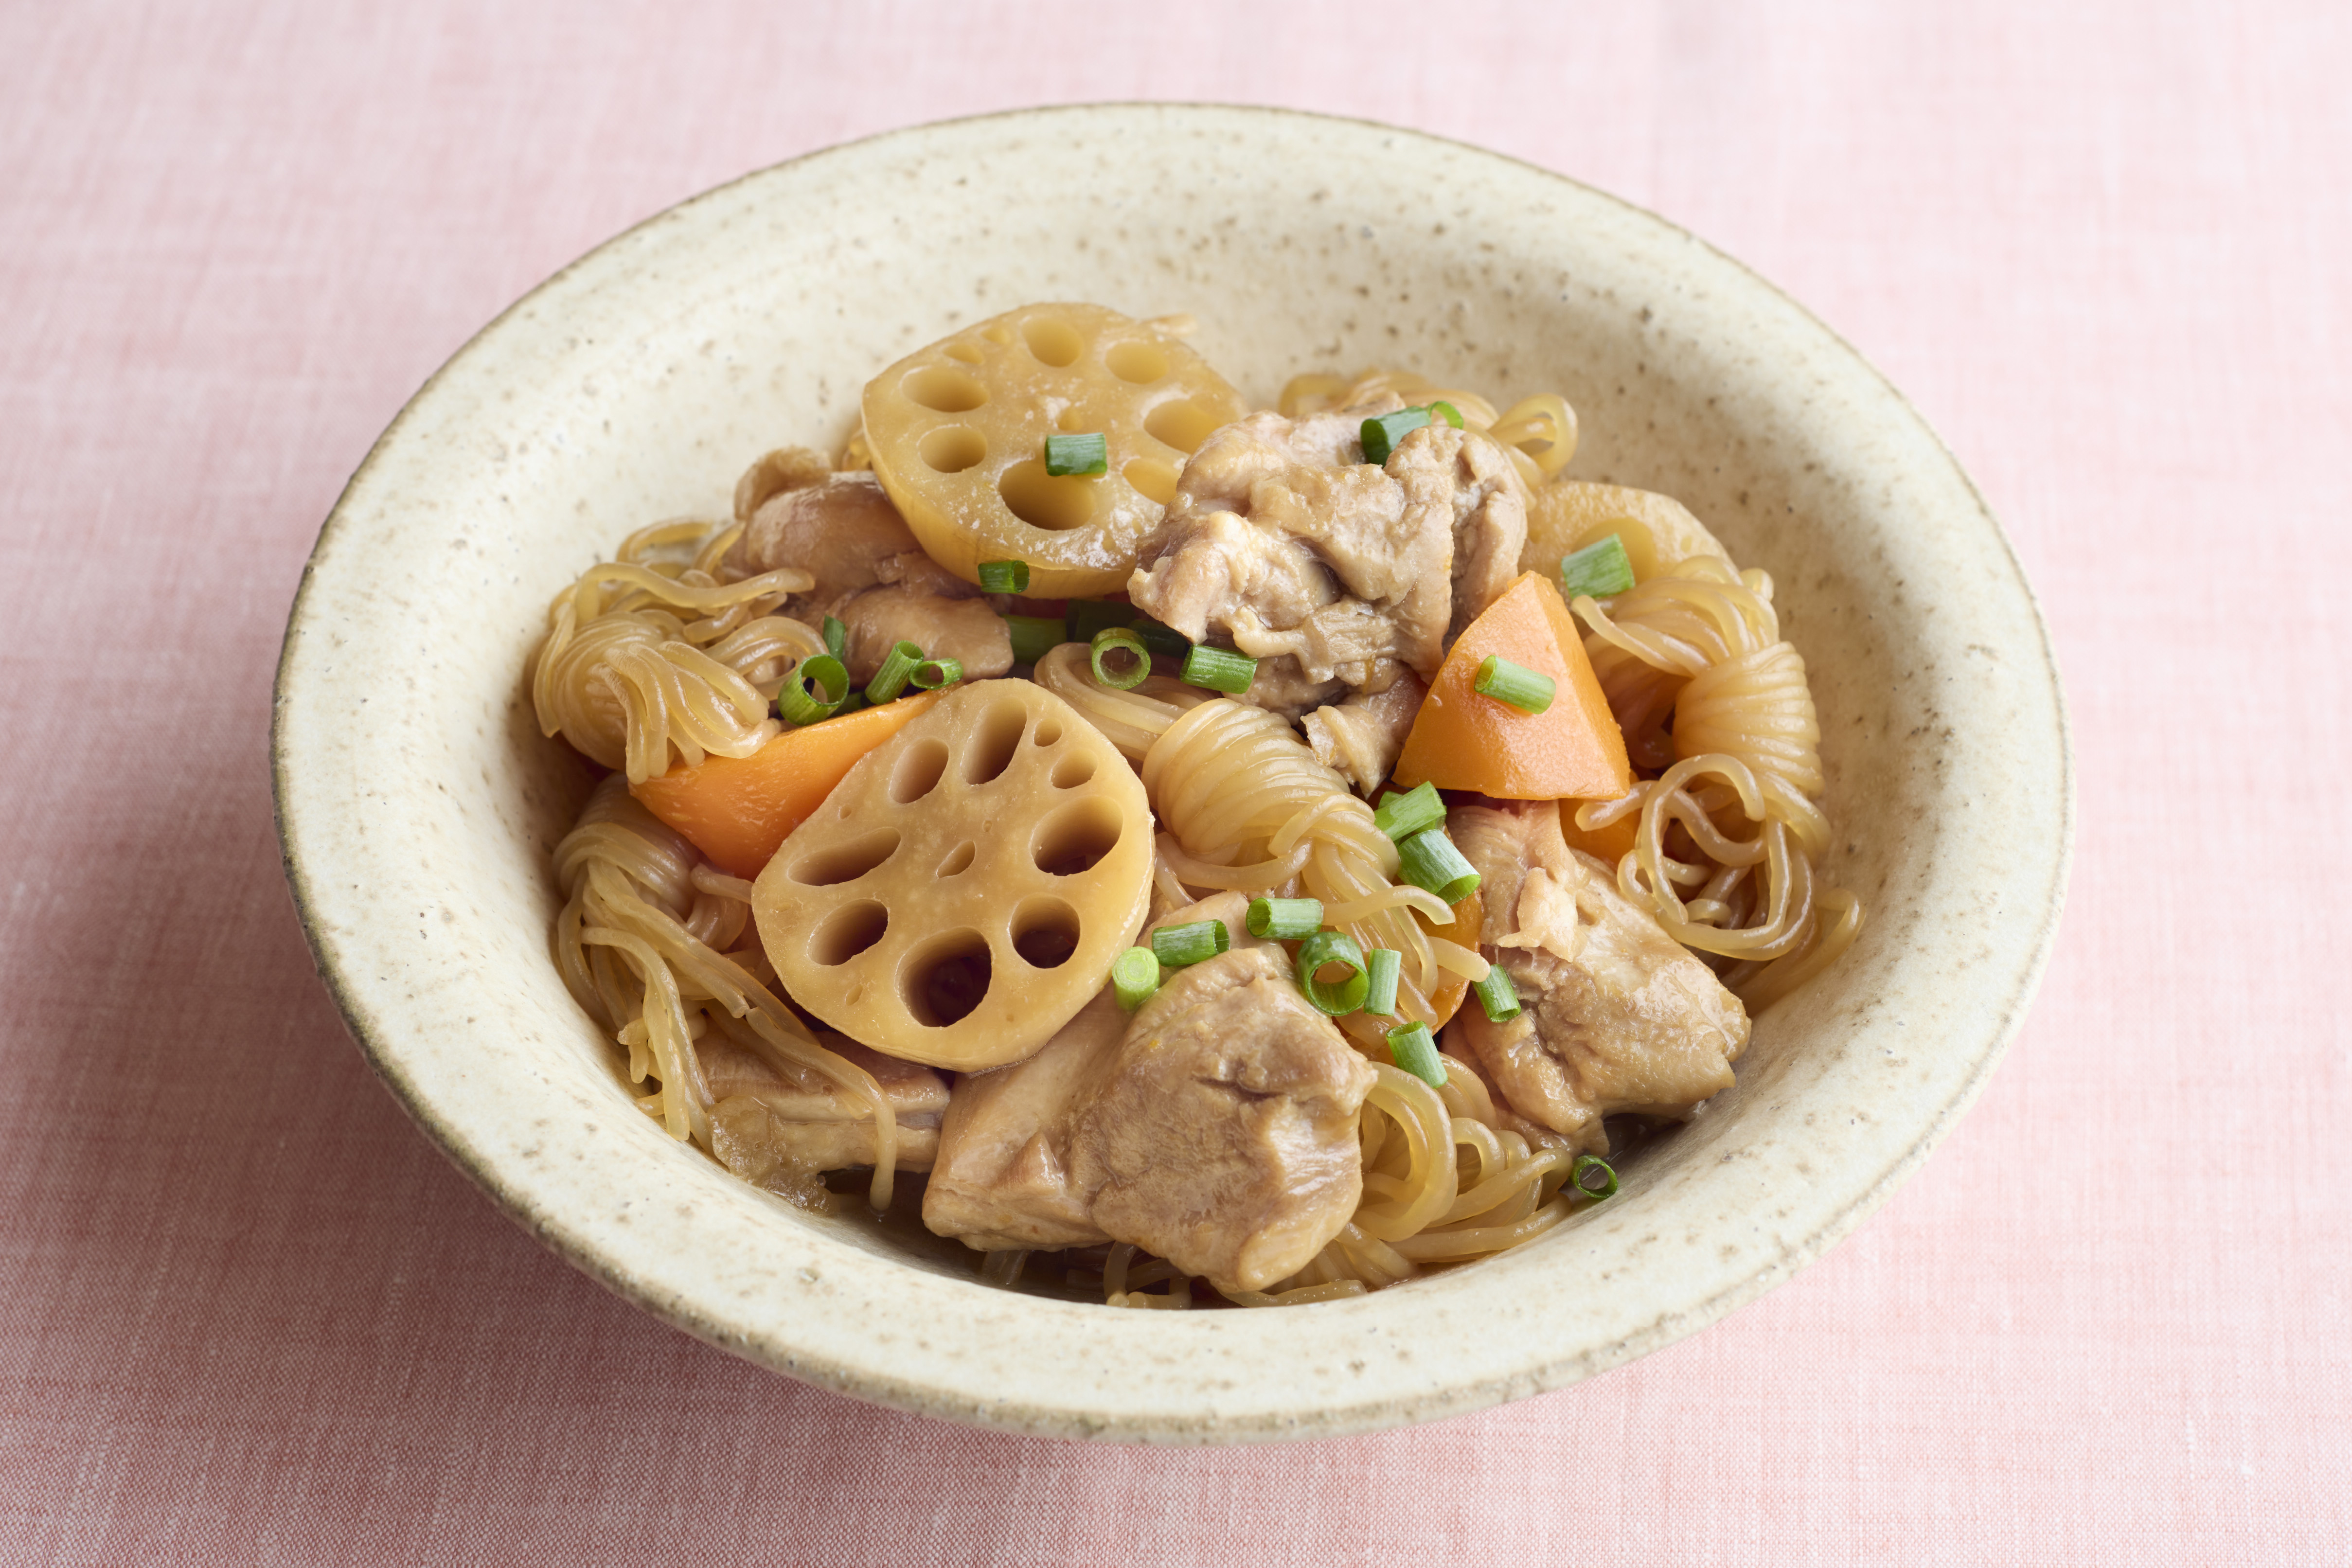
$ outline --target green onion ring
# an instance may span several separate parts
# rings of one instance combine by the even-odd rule
[[[1513,984],[1499,964],[1490,964],[1487,975],[1472,985],[1486,1018],[1491,1022],[1501,1023],[1517,1017],[1522,1010]]]
[[[1028,589],[1030,579],[1030,569],[1027,562],[1016,560],[1002,560],[980,563],[977,569],[980,588],[986,594],[1022,594]]]
[[[1151,933],[1150,950],[1164,969],[1187,967],[1229,951],[1230,932],[1220,921],[1204,921],[1160,929]]]
[[[1580,1197],[1594,1202],[1604,1201],[1616,1195],[1620,1189],[1620,1181],[1612,1167],[1602,1159],[1587,1154],[1578,1156],[1572,1167],[1569,1184]],[[1585,1182],[1588,1174],[1596,1170],[1605,1178],[1605,1186],[1599,1188],[1588,1186]]]
[[[776,698],[777,710],[784,722],[796,728],[813,724],[833,715],[849,695],[849,676],[839,659],[829,655],[818,655],[803,659],[787,677]],[[820,695],[812,696],[805,683],[814,680]]]
[[[1126,949],[1114,963],[1111,973],[1111,981],[1118,1005],[1131,1014],[1154,994],[1160,982],[1161,964],[1151,950],[1141,946]]]
[[[1545,713],[1557,695],[1557,682],[1549,676],[1497,656],[1489,656],[1480,663],[1473,682],[1475,691],[1528,715]]]
[[[909,641],[901,641],[897,643],[865,690],[869,701],[877,706],[887,703],[900,695],[915,668],[924,660],[925,655],[919,646]]]
[[[960,662],[952,658],[926,659],[909,673],[909,683],[919,690],[931,690],[953,684],[962,679],[963,668]]]
[[[1140,638],[1131,630],[1122,626],[1102,629],[1091,640],[1089,657],[1094,678],[1102,685],[1118,689],[1129,689],[1140,684],[1151,671],[1150,657]],[[1124,674],[1114,674],[1108,667],[1107,656],[1122,651],[1133,656],[1131,665]]]
[[[1253,936],[1277,941],[1301,940],[1311,936],[1321,928],[1323,905],[1316,899],[1278,899],[1260,897],[1250,901],[1245,915],[1245,927]]]
[[[1427,781],[1402,794],[1391,793],[1384,796],[1374,811],[1375,826],[1392,841],[1399,842],[1426,829],[1441,826],[1445,820],[1445,807],[1433,784]]]
[[[1480,877],[1441,828],[1431,828],[1407,837],[1399,844],[1402,879],[1432,893],[1449,905],[1459,902],[1480,885]]]
[[[1353,937],[1341,932],[1320,931],[1307,938],[1298,951],[1295,969],[1297,984],[1310,1004],[1325,1014],[1338,1018],[1360,1010],[1370,985],[1362,952]],[[1337,984],[1327,983],[1318,976],[1323,967],[1335,963],[1349,966],[1351,974]]]
[[[1388,1033],[1386,1037],[1392,1058],[1398,1067],[1436,1088],[1443,1088],[1447,1079],[1446,1070],[1439,1057],[1433,1038],[1425,1023],[1416,1021]]]
[[[1364,954],[1368,988],[1362,1010],[1376,1016],[1392,1016],[1396,1015],[1397,996],[1402,955],[1397,950],[1375,949]]]

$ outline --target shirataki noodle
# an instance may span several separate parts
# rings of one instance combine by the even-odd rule
[[[1755,1013],[1828,965],[1854,941],[1861,924],[1860,901],[1847,889],[1815,886],[1814,862],[1830,846],[1829,824],[1817,804],[1826,784],[1818,751],[1820,730],[1802,658],[1780,635],[1767,574],[1737,571],[1718,557],[1686,560],[1602,605],[1581,595],[1571,606],[1591,628],[1585,647],[1637,766],[1664,770],[1619,800],[1579,806],[1576,824],[1587,831],[1639,814],[1635,844],[1616,867],[1620,889],[1654,914],[1667,933],[1689,948],[1733,961],[1722,978]]]
[[[741,529],[689,521],[655,525],[625,541],[616,560],[593,567],[551,604],[548,632],[537,658],[530,688],[542,734],[562,734],[578,750],[635,784],[666,772],[677,762],[696,765],[708,754],[747,757],[780,731],[768,710],[787,673],[799,660],[824,651],[822,637],[799,621],[766,613],[814,581],[806,572],[788,568],[723,584],[713,573]],[[697,547],[691,563],[644,561],[649,550],[684,544]]]

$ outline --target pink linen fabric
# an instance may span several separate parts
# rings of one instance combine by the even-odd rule
[[[1621,5],[805,4],[573,5],[11,4],[0,18],[0,1563],[1516,1563],[1528,1561],[2326,1563],[2352,1553],[2352,1050],[2344,984],[2352,424],[2352,12],[2338,4],[1864,5],[1832,0],[1629,0]],[[1424,1429],[1278,1450],[1150,1451],[1009,1438],[938,1426],[812,1391],[703,1347],[602,1292],[509,1226],[411,1127],[370,1075],[311,971],[277,866],[265,747],[273,659],[303,558],[341,484],[408,395],[478,326],[541,277],[632,221],[745,170],[872,131],[1024,104],[1132,98],[1279,103],[1423,127],[1568,173],[1663,213],[1757,267],[1846,335],[1918,403],[2002,515],[2047,610],[2067,679],[2079,761],[2081,843],[2062,943],[2024,1033],[1977,1109],[1911,1184],[1822,1263],[1707,1332],[1575,1389]]]

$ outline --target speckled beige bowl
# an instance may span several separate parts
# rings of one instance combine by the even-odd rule
[[[713,1344],[823,1386],[947,1419],[1026,1432],[1172,1443],[1355,1433],[1464,1412],[1572,1383],[1701,1328],[1811,1261],[1885,1199],[1972,1100],[2018,1024],[2050,949],[2069,854],[2071,785],[2058,680],[2031,594],[1997,525],[1948,453],[1886,382],[1814,320],[1738,264],[1642,211],[1504,157],[1372,125],[1258,110],[1118,107],[1023,113],[900,132],[798,160],[691,201],[603,247],[523,300],[455,357],[388,430],[325,525],[292,615],[278,684],[275,763],[284,856],[319,963],[372,1062],[425,1131],[522,1226],[614,1289]],[[1869,928],[1840,967],[1760,1023],[1734,1090],[1629,1167],[1623,1195],[1507,1257],[1364,1300],[1277,1311],[1125,1312],[986,1289],[961,1263],[851,1219],[813,1219],[736,1182],[641,1115],[550,962],[551,849],[585,793],[588,771],[532,725],[523,676],[551,595],[636,525],[688,511],[719,515],[745,463],[776,444],[838,441],[873,371],[961,322],[1039,299],[1096,300],[1136,315],[1194,311],[1206,356],[1260,401],[1297,370],[1397,363],[1509,397],[1558,387],[1582,415],[1576,473],[1675,493],[1779,584],[1787,626],[1814,673],[1843,880],[1867,898]]]

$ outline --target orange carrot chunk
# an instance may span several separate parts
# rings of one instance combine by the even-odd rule
[[[1565,798],[1557,803],[1564,837],[1570,847],[1593,855],[1614,868],[1625,854],[1634,848],[1641,819],[1638,811],[1601,827],[1590,830],[1580,828],[1576,823],[1576,811],[1588,802],[1573,798]]]
[[[1475,791],[1497,799],[1615,798],[1632,788],[1633,778],[1622,737],[1601,692],[1566,605],[1544,574],[1529,571],[1511,584],[1457,639],[1433,682],[1397,763],[1393,782],[1402,789],[1428,780],[1443,789]],[[1492,655],[1552,679],[1558,694],[1543,713],[1528,713],[1474,690],[1477,668]]]
[[[737,878],[755,879],[787,836],[816,810],[857,761],[929,708],[938,693],[923,692],[798,729],[788,729],[747,758],[708,757],[698,767],[679,767],[633,787],[633,793],[654,815],[684,836],[718,867]]]

